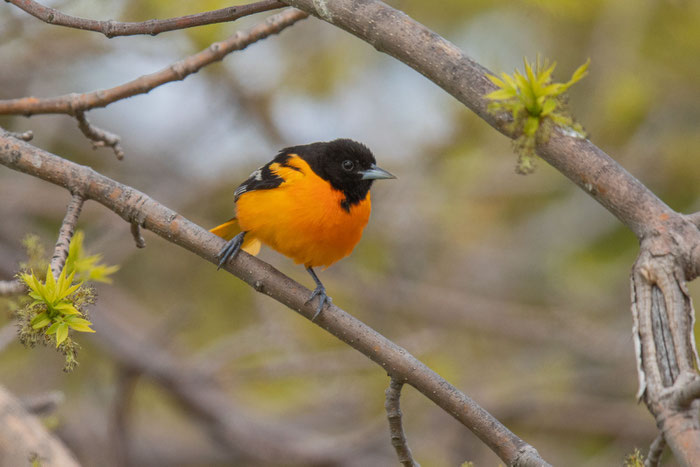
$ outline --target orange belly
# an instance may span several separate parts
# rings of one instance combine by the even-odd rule
[[[286,181],[275,189],[251,191],[241,194],[236,204],[237,219],[242,230],[277,251],[308,267],[328,266],[349,255],[359,241],[370,216],[371,202],[369,193],[363,201],[350,207],[349,213],[339,205],[344,198],[343,192],[332,189],[329,183],[316,175],[302,158],[294,157],[287,163],[301,170],[299,171],[284,167],[275,168],[276,173]]]

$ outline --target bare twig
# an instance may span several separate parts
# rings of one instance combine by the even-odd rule
[[[645,460],[644,467],[657,467],[661,465],[661,460],[666,444],[665,439],[663,433],[660,433],[654,440],[650,446],[648,455]]]
[[[145,248],[146,244],[145,240],[141,233],[140,225],[136,222],[131,222],[130,230],[135,242],[136,248]]]
[[[93,142],[93,149],[104,146],[107,146],[112,148],[118,160],[122,160],[124,156],[124,151],[120,144],[120,136],[92,125],[86,118],[84,111],[79,110],[75,112],[76,120],[77,118],[79,128],[84,135]]]
[[[153,89],[166,83],[183,79],[211,63],[222,60],[228,54],[245,48],[249,45],[281,31],[309,15],[296,9],[289,9],[271,17],[245,32],[238,32],[222,42],[213,43],[206,49],[173,64],[157,72],[146,75],[112,88],[81,94],[74,93],[56,97],[40,99],[33,97],[27,97],[0,101],[0,114],[21,114],[27,116],[35,114],[60,113],[75,115],[79,112],[106,106],[116,101],[136,95],[148,93]]]
[[[396,451],[399,461],[403,466],[410,467],[419,467],[418,463],[414,461],[412,454],[407,442],[402,423],[402,412],[400,408],[400,396],[403,383],[392,377],[389,386],[385,393],[386,397],[385,406],[389,423],[391,441]]]
[[[56,278],[60,275],[69,253],[70,243],[74,233],[77,222],[81,212],[84,199],[80,194],[74,193],[67,207],[66,213],[61,226],[50,265],[53,273]]]
[[[0,283],[0,297],[18,295],[23,293],[26,289],[24,284],[17,280],[2,280]]]
[[[109,38],[120,36],[147,34],[154,36],[162,32],[182,29],[217,23],[234,21],[242,17],[265,11],[281,8],[287,5],[279,1],[266,0],[246,5],[234,6],[208,12],[161,20],[154,19],[141,22],[120,22],[112,20],[103,21],[80,18],[71,16],[49,7],[44,6],[32,0],[7,0],[7,1],[42,21],[49,24],[63,26],[71,28],[99,32]]]
[[[508,464],[523,466],[535,465],[544,466],[548,465],[532,446],[520,439],[474,401],[446,381],[407,351],[336,306],[332,304],[314,323],[373,360],[392,376],[411,385],[471,430]],[[81,166],[0,133],[0,164],[64,187],[72,191],[82,191],[88,199],[94,200],[112,210],[131,224],[136,210],[143,220],[142,225],[168,241],[184,247],[214,264],[224,241],[138,191],[108,178],[85,166]],[[261,260],[244,253],[225,265],[225,269],[246,282],[256,290],[273,298],[309,319],[315,315],[315,308],[306,302],[310,291]]]

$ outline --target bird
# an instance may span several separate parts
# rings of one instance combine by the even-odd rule
[[[318,296],[318,302],[312,322],[318,317],[326,304],[332,301],[313,268],[326,268],[350,254],[359,241],[370,217],[371,207],[370,188],[375,180],[396,179],[394,175],[377,166],[373,153],[363,144],[346,138],[289,147],[280,150],[275,158],[252,173],[234,192],[235,216],[228,221],[209,231],[228,241],[218,255],[218,270],[241,250],[256,256],[263,244],[305,266],[316,285],[306,304]]]

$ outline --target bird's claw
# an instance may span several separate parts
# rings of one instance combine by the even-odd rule
[[[319,296],[319,302],[316,311],[311,320],[314,321],[319,315],[326,304],[331,304],[332,300],[333,299],[326,294],[325,286],[319,285],[312,293],[308,300],[304,303],[307,305],[316,297]]]
[[[243,243],[244,238],[246,232],[241,232],[232,239],[226,243],[226,244],[219,253],[218,256],[219,261],[217,267],[218,271],[229,259],[233,258],[240,249]]]

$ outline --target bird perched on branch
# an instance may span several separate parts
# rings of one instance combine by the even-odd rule
[[[219,254],[219,269],[241,249],[253,255],[258,253],[262,243],[304,265],[317,284],[307,303],[319,296],[314,320],[331,300],[313,268],[320,266],[326,267],[349,255],[359,241],[371,212],[370,188],[374,180],[395,178],[392,174],[378,167],[374,156],[366,146],[348,139],[337,140],[285,148],[271,161],[251,174],[234,192],[235,216],[225,223],[213,228],[211,232],[229,241]]]

